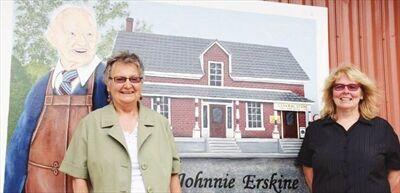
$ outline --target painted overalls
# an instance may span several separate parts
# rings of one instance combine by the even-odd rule
[[[72,192],[72,178],[64,174],[59,172],[58,168],[64,157],[65,152],[72,137],[73,131],[81,119],[92,110],[92,101],[94,78],[93,73],[87,82],[87,90],[86,95],[53,95],[52,80],[53,73],[52,71],[47,86],[44,106],[42,111],[36,128],[31,141],[29,156],[27,177],[25,187],[25,192],[55,192],[59,193]]]

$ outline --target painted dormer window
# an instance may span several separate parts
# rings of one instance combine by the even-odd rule
[[[216,62],[210,61],[209,64],[209,85],[212,86],[223,86],[223,63],[221,62]]]

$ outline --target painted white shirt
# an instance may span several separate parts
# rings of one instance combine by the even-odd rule
[[[96,55],[91,62],[89,64],[81,66],[77,68],[78,78],[77,78],[71,82],[71,86],[73,92],[80,82],[82,87],[86,84],[86,83],[101,61]],[[52,88],[59,88],[62,82],[62,74],[63,70],[64,70],[60,61],[59,59],[54,70],[52,81]]]
[[[128,153],[130,157],[131,163],[131,167],[132,171],[131,172],[131,193],[146,193],[144,184],[142,176],[139,165],[138,159],[137,138],[137,132],[138,130],[136,125],[136,128],[134,128],[133,132],[130,133],[123,131],[128,150]]]

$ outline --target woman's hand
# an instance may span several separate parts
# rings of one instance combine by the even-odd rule
[[[388,179],[390,186],[391,189],[391,193],[400,193],[400,170],[390,170],[388,175]]]
[[[72,182],[73,186],[73,192],[76,193],[87,193],[89,192],[88,187],[87,181],[83,179],[74,178]]]
[[[171,174],[170,190],[170,193],[181,193],[181,189],[179,179],[179,175],[177,174]]]
[[[309,186],[310,192],[312,192],[312,188],[313,176],[313,168],[309,167],[303,166],[303,171],[308,188]]]

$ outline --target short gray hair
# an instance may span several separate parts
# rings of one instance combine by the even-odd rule
[[[104,73],[103,80],[105,84],[107,84],[110,78],[112,67],[116,62],[121,62],[127,64],[132,64],[137,66],[140,72],[140,77],[143,77],[144,75],[144,67],[142,62],[138,55],[137,55],[134,53],[129,53],[129,51],[123,51],[115,54],[107,60],[106,67]]]

